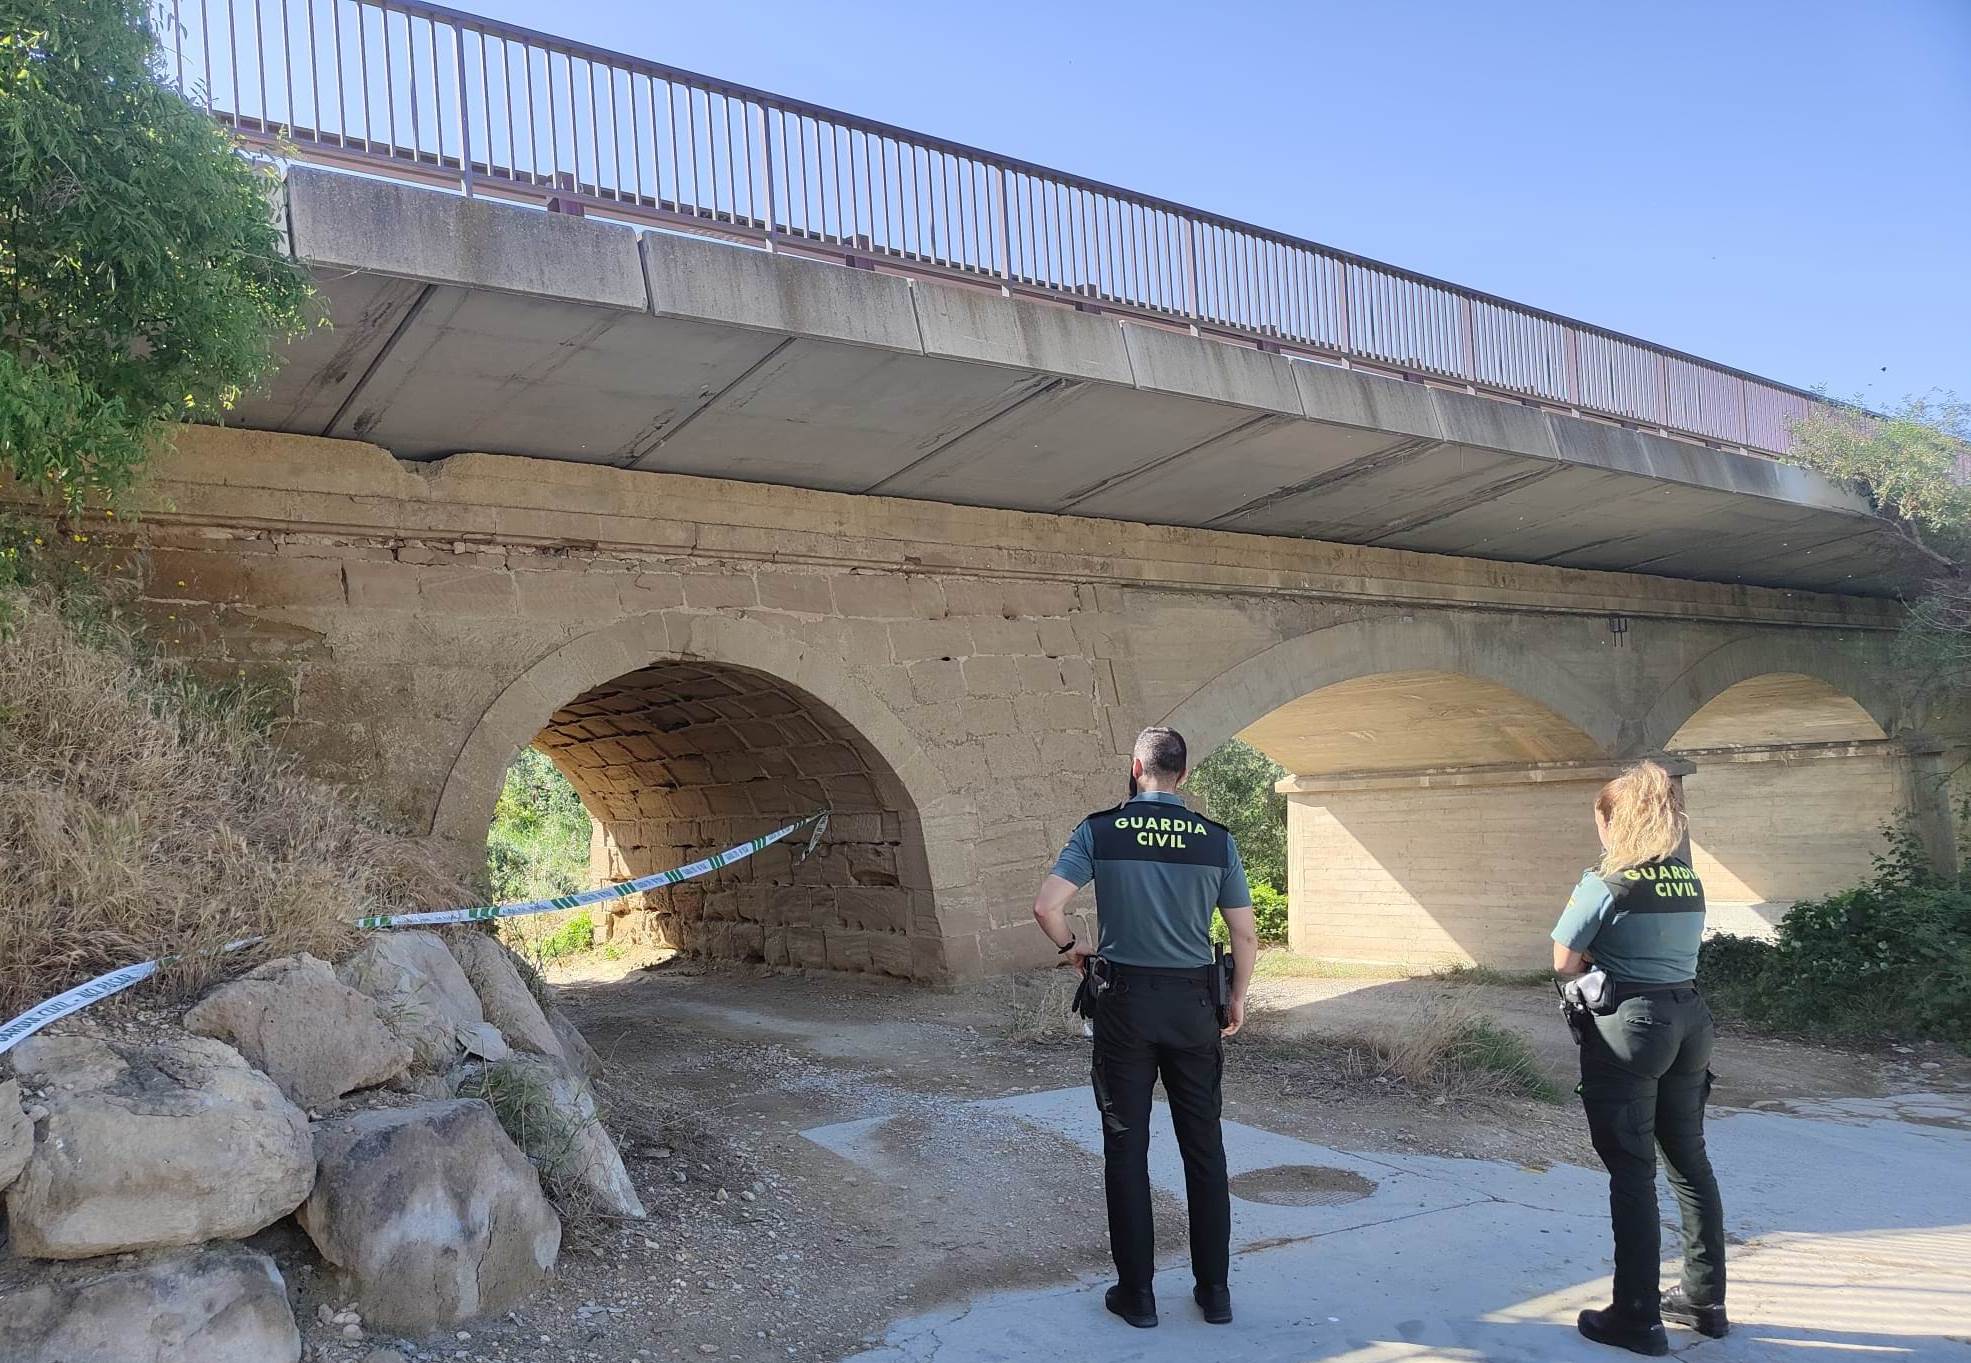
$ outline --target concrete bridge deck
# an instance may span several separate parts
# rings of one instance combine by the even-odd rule
[[[1467,392],[1316,363],[961,283],[941,283],[299,166],[287,172],[285,206],[294,254],[313,270],[334,325],[296,343],[274,390],[239,413],[249,427],[370,440],[409,460],[477,451],[959,504],[1331,541],[1509,561],[1852,594],[1892,595],[1922,564],[1855,491],[1768,459]]]

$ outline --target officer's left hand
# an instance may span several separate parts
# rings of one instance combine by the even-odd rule
[[[1244,999],[1233,999],[1227,1004],[1227,1023],[1221,1030],[1221,1037],[1230,1037],[1239,1031],[1243,1025],[1245,1018],[1246,1005]]]

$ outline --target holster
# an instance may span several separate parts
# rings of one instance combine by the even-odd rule
[[[1099,957],[1092,957],[1078,986],[1071,1005],[1073,1013],[1092,1022],[1100,999],[1112,986],[1107,962]]]
[[[1234,961],[1226,955],[1222,946],[1214,944],[1214,957],[1208,983],[1212,1002],[1220,1028],[1228,1026],[1230,1021],[1229,1006]]]
[[[1592,1017],[1613,1011],[1615,1004],[1611,982],[1605,972],[1597,968],[1572,979],[1555,982],[1563,1016],[1577,1045],[1583,1043],[1587,1032],[1593,1026]]]

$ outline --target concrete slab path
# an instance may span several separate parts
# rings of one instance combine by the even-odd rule
[[[1574,1360],[1603,1363],[1622,1355],[1582,1341],[1572,1326],[1577,1310],[1607,1302],[1610,1248],[1602,1173],[1564,1164],[1541,1168],[1474,1160],[1336,1150],[1231,1122],[1225,1131],[1236,1196],[1233,1283],[1239,1320],[1230,1328],[1205,1326],[1192,1307],[1181,1245],[1163,1247],[1158,1330],[1133,1331],[1101,1309],[1105,1277],[987,1295],[896,1324],[880,1344],[852,1363],[1001,1363],[1048,1358],[1088,1363],[1231,1360],[1259,1363]],[[1714,1113],[1709,1131],[1729,1210],[1732,1336],[1719,1342],[1672,1330],[1672,1349],[1704,1363],[1781,1360],[1971,1360],[1971,1098],[1918,1094],[1804,1107],[1790,1113]],[[1092,1101],[1082,1089],[1067,1089],[963,1105],[962,1119],[1056,1133],[1089,1150],[1100,1148]],[[881,1177],[887,1159],[882,1118],[812,1129],[808,1138]],[[1152,1147],[1152,1181],[1181,1198],[1183,1175],[1161,1106]],[[1060,1213],[1101,1216],[1100,1184],[1089,1186],[1087,1206]],[[1334,1174],[1258,1173],[1310,1167]]]

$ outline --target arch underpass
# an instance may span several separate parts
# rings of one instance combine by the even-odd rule
[[[1712,929],[1743,934],[1768,933],[1794,902],[1854,885],[1869,875],[1872,859],[1884,849],[1883,822],[1906,802],[1907,756],[1857,700],[1825,680],[1799,673],[1769,673],[1734,683],[1703,704],[1678,728],[1666,746],[1695,765],[1685,784],[1692,829],[1692,861],[1706,887]]]
[[[1496,681],[1450,671],[1410,670],[1351,678],[1308,693],[1262,716],[1238,735],[1287,769],[1290,942],[1304,954],[1422,967],[1469,962],[1511,967],[1533,964],[1558,904],[1595,849],[1587,801],[1606,772],[1595,740],[1551,708]]]
[[[935,925],[917,815],[893,772],[843,717],[802,690],[761,671],[712,661],[672,660],[654,663],[582,692],[555,711],[534,742],[572,783],[598,827],[591,870],[597,881],[632,878],[693,861],[827,806],[831,822],[813,856],[801,861],[790,850],[772,849],[705,878],[624,901],[603,924],[602,936],[656,944],[723,959],[810,965],[911,977],[910,936],[925,916]]]

